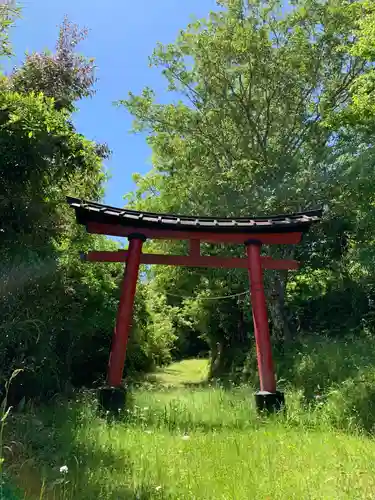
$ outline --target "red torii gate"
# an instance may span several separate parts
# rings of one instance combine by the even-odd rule
[[[296,260],[279,260],[261,256],[261,245],[266,244],[298,244],[301,240],[302,234],[308,230],[311,224],[320,220],[321,210],[269,217],[233,218],[190,217],[167,214],[158,214],[117,208],[68,197],[67,202],[75,210],[77,222],[86,226],[87,232],[128,238],[129,246],[127,251],[92,251],[82,256],[86,261],[107,262],[122,262],[126,263],[121,295],[108,367],[107,380],[108,387],[103,389],[101,395],[102,405],[108,409],[117,409],[123,406],[125,399],[125,393],[121,386],[129,333],[132,321],[132,313],[140,264],[157,264],[181,266],[204,267],[240,268],[248,269],[250,285],[260,387],[260,391],[256,395],[257,408],[271,411],[284,405],[284,395],[276,389],[276,381],[274,372],[263,279],[263,269],[287,270],[300,268]],[[142,247],[146,239],[188,240],[190,245],[189,256],[173,255],[147,254],[142,253]],[[246,248],[247,258],[233,258],[206,256],[200,255],[200,245],[201,241],[213,243],[244,244]]]

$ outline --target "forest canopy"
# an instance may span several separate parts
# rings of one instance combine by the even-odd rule
[[[375,326],[374,162],[375,8],[372,1],[296,0],[288,10],[277,0],[222,0],[215,11],[183,28],[174,43],[157,46],[150,61],[166,78],[170,99],[164,104],[150,87],[117,102],[134,116],[134,131],[146,133],[152,152],[152,169],[145,175],[134,174],[136,189],[125,197],[128,206],[142,210],[231,217],[293,212],[323,206],[324,219],[297,248],[264,248],[264,254],[298,259],[304,263],[299,273],[267,271],[266,283],[273,343],[281,354],[290,343],[301,342],[308,336],[334,338],[372,333]],[[82,100],[94,95],[96,82],[95,61],[75,51],[88,32],[65,19],[61,25],[54,51],[30,54],[10,75],[2,74],[0,84],[0,115],[1,291],[0,382],[4,383],[15,368],[25,368],[26,394],[43,397],[75,387],[98,385],[104,378],[123,270],[120,264],[81,264],[78,253],[91,249],[117,249],[117,243],[100,236],[87,235],[76,223],[65,201],[66,194],[101,202],[105,192],[105,162],[110,152],[108,145],[99,144],[80,134],[72,119]],[[215,270],[157,267],[144,270],[139,285],[126,372],[147,371],[174,358],[211,353],[211,376],[236,373],[242,379],[254,373],[254,346],[247,276],[243,270]],[[18,11],[1,7],[0,49],[2,57],[10,57],[9,29]],[[203,245],[204,255],[242,256],[243,247]],[[184,252],[183,243],[147,242],[149,250]],[[226,300],[207,300],[228,295]]]

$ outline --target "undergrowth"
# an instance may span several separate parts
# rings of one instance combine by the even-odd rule
[[[9,415],[6,421],[4,454],[7,473],[12,475],[14,483],[23,489],[26,499],[154,499],[267,499],[305,499],[371,499],[375,488],[375,443],[372,437],[375,423],[375,370],[369,350],[363,350],[363,356],[354,354],[355,344],[342,346],[333,344],[324,350],[321,345],[294,353],[294,371],[311,375],[302,388],[296,375],[294,385],[285,378],[281,382],[286,389],[287,412],[267,418],[257,415],[254,408],[253,388],[248,385],[209,383],[203,379],[207,366],[204,360],[191,360],[173,365],[158,373],[148,381],[133,387],[129,406],[118,421],[109,422],[97,415],[95,394],[90,392],[80,393],[73,400],[56,399],[50,405],[36,408],[29,405],[25,413]]]

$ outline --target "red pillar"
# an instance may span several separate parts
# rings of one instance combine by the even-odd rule
[[[272,393],[276,393],[276,383],[273,364],[271,342],[268,324],[267,309],[263,280],[263,274],[260,251],[261,249],[261,243],[257,241],[250,241],[246,243],[247,250],[251,298],[255,336],[260,386],[260,390]]]
[[[128,256],[123,279],[120,301],[119,305],[109,361],[107,381],[109,386],[116,387],[121,385],[126,354],[129,332],[131,327],[133,308],[143,243],[146,238],[142,235],[135,234],[128,237],[129,241]]]

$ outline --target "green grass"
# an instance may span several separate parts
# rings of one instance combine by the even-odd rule
[[[124,421],[110,424],[96,416],[93,398],[89,393],[74,402],[55,401],[55,405],[9,419],[7,438],[9,446],[6,457],[9,472],[26,492],[26,498],[94,500],[125,499],[316,499],[374,499],[375,487],[375,441],[360,432],[349,434],[338,430],[329,406],[318,406],[308,411],[302,409],[298,393],[287,394],[288,415],[265,419],[259,418],[254,411],[252,390],[246,386],[229,389],[199,385],[208,364],[201,360],[190,360],[176,364],[157,374],[159,386],[145,385],[134,392],[133,407]],[[65,475],[58,472],[61,465],[67,465],[69,470]],[[196,382],[196,386],[183,387]]]
[[[171,386],[175,387],[180,386],[186,386],[186,385],[203,383],[207,378],[209,365],[207,359],[189,359],[174,363],[163,369],[158,370],[152,377],[153,380],[164,386]]]

